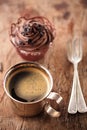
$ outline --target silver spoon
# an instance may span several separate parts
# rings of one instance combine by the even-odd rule
[[[87,108],[83,95],[81,88],[81,87],[78,74],[78,70],[77,67],[78,69],[78,64],[82,59],[82,41],[81,37],[77,36],[75,36],[74,39],[69,41],[67,47],[67,51],[68,59],[72,64],[73,62],[74,68],[74,73],[73,82],[71,95],[68,108],[68,113],[75,114],[77,111],[81,113],[87,112]]]

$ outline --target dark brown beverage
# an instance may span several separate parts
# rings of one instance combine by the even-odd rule
[[[49,86],[49,82],[46,74],[40,70],[39,69],[30,67],[31,68],[25,68],[20,70],[15,73],[14,74],[11,78],[9,84],[10,88],[9,86],[10,90],[10,95],[15,99],[22,102],[32,102],[37,101],[43,98],[47,93],[49,89],[48,86]]]

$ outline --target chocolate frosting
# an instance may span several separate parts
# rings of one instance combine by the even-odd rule
[[[55,36],[54,31],[55,33],[55,31],[52,25],[49,21],[49,20],[43,17],[32,17],[34,18],[27,19],[23,18],[19,18],[16,24],[13,23],[11,26],[11,40],[13,44],[17,47],[21,48],[25,48],[27,51],[27,49],[31,51],[37,49],[39,49],[45,46],[50,44],[53,40]]]

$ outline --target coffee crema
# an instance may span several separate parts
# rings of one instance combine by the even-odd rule
[[[9,83],[10,87],[9,86],[10,90],[10,93],[13,98],[19,101],[24,102],[33,102],[37,101],[41,99],[46,95],[49,90],[49,81],[46,74],[42,71],[36,68],[28,67],[30,68],[25,68],[21,70],[16,72],[11,78]]]

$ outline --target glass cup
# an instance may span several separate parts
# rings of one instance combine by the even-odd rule
[[[4,82],[4,89],[10,100],[12,108],[15,113],[20,116],[31,117],[37,115],[44,109],[50,116],[54,117],[58,117],[60,116],[60,112],[55,110],[50,104],[50,102],[47,102],[47,99],[51,100],[55,100],[57,105],[58,104],[61,102],[62,98],[58,93],[54,92],[52,92],[53,85],[53,81],[52,77],[50,73],[46,68],[41,65],[37,63],[31,62],[23,62],[18,64],[17,64],[9,69],[6,73],[5,75]],[[29,88],[25,89],[27,88],[24,89],[24,85],[26,80],[26,79],[24,79],[25,81],[23,82],[22,83],[21,90],[19,88],[19,93],[22,90],[23,90],[22,93],[26,95],[32,97],[32,94],[37,92],[42,89],[43,90],[45,86],[46,88],[45,94],[41,93],[41,95],[34,98],[29,99],[27,101],[16,98],[14,94],[12,96],[13,90],[13,85],[16,92],[17,91],[19,82],[23,80],[22,79],[26,77],[26,75],[23,76],[23,74],[26,72],[28,72],[28,74],[30,77],[28,80],[30,81],[26,83],[28,84],[27,87]],[[30,88],[31,86],[33,87],[32,92],[30,92]],[[47,84],[43,86],[44,82],[43,82],[44,80]],[[35,76],[36,74],[36,78],[32,79],[33,78],[32,75]],[[38,87],[36,89],[36,86],[38,86],[41,85],[40,86],[39,90]],[[21,98],[25,98],[23,96],[23,94]],[[28,92],[31,94],[29,95],[30,94],[27,95]],[[37,76],[40,74],[42,76]],[[42,79],[38,79],[42,77]],[[41,82],[42,84],[38,84]],[[19,74],[24,73],[21,75]],[[20,75],[19,77],[17,76]]]

